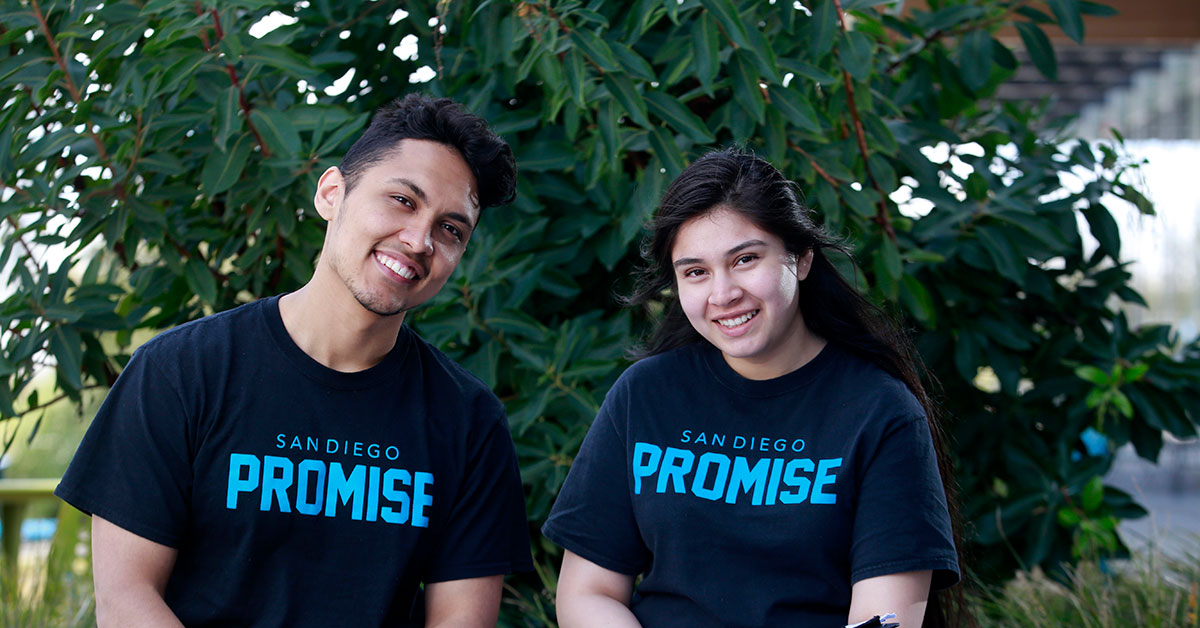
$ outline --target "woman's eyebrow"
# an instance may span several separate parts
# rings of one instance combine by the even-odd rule
[[[752,239],[736,245],[727,251],[726,256],[733,255],[742,250],[753,246],[762,245],[766,243],[757,239]],[[679,258],[672,263],[673,267],[677,267],[704,262],[698,258]]]
[[[753,240],[749,240],[735,246],[728,250],[726,254],[727,256],[735,254],[743,249],[758,245],[765,245],[765,242],[754,238]]]

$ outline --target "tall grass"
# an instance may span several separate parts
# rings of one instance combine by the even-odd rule
[[[977,596],[975,600],[983,626],[987,628],[1038,628],[1045,627],[1116,628],[1200,628],[1200,538],[1191,538],[1169,554],[1152,545],[1127,561],[1083,562],[1067,570],[1064,583],[1052,580],[1040,572],[1022,574],[999,590]]]
[[[21,561],[17,580],[7,576],[0,576],[0,628],[82,628],[96,626],[89,543],[90,523],[87,517],[66,505],[60,510],[57,529],[45,556],[36,555],[34,547],[22,548],[35,555]]]

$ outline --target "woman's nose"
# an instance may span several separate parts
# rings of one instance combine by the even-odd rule
[[[728,275],[723,273],[719,273],[714,276],[712,284],[712,291],[709,298],[709,304],[717,306],[727,306],[733,304],[742,296],[743,292],[738,284]]]

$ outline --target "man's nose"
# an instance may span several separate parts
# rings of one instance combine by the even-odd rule
[[[401,242],[407,246],[414,254],[429,256],[434,252],[433,225],[432,221],[414,219],[400,230],[399,235]]]

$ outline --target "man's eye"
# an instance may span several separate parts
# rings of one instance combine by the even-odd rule
[[[406,197],[398,195],[393,195],[392,199],[409,207],[414,207],[413,203]]]
[[[462,235],[462,231],[455,226],[451,224],[444,224],[443,226],[444,230],[450,233],[456,240],[461,241],[463,236]]]

